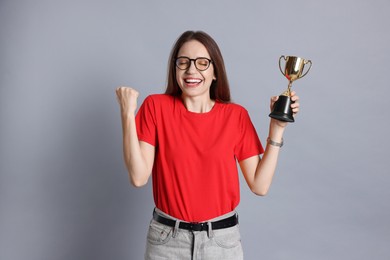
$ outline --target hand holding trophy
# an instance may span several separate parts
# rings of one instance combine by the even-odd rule
[[[289,80],[288,89],[283,93],[279,97],[274,106],[273,111],[268,115],[271,117],[281,121],[288,122],[294,122],[293,111],[292,113],[291,104],[292,102],[290,97],[291,95],[291,88],[292,82],[305,76],[309,71],[313,63],[309,60],[306,60],[302,58],[294,56],[281,56],[279,59],[279,68],[282,74]],[[281,65],[281,61],[282,57],[285,61],[285,68],[283,72]],[[306,72],[303,74],[305,64],[310,64]]]

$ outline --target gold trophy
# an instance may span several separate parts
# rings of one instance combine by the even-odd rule
[[[288,88],[285,92],[280,95],[278,100],[274,103],[273,111],[268,115],[271,117],[281,121],[290,122],[294,122],[293,113],[291,107],[292,102],[290,97],[291,95],[291,88],[292,82],[305,76],[309,71],[313,63],[309,60],[306,60],[302,58],[294,56],[286,56],[286,57],[282,55],[279,59],[279,68],[281,72],[289,81]],[[282,57],[285,61],[285,68],[283,72],[281,65],[281,61]],[[305,64],[310,64],[306,72],[303,74]]]

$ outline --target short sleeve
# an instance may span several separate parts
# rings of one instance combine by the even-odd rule
[[[157,142],[157,138],[156,115],[156,109],[155,104],[151,96],[148,96],[144,101],[137,113],[136,118],[136,125],[138,137],[139,141],[144,141],[156,147]]]
[[[264,149],[258,137],[255,127],[254,127],[247,111],[244,108],[240,114],[239,123],[239,133],[237,141],[235,148],[235,155],[238,161],[241,161],[250,157],[264,153]]]

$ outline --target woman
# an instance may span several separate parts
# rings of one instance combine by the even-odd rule
[[[181,35],[174,46],[170,56],[166,94],[151,95],[146,98],[136,115],[138,92],[134,89],[127,87],[119,87],[116,91],[121,110],[123,133],[123,144],[124,158],[131,183],[137,187],[145,185],[152,173],[155,208],[149,228],[145,259],[235,259],[243,259],[236,209],[240,199],[238,170],[236,164],[238,160],[242,172],[250,189],[257,195],[265,195],[268,191],[276,168],[279,151],[283,143],[283,133],[287,124],[270,118],[269,133],[265,150],[260,142],[247,111],[239,105],[231,103],[229,87],[222,56],[218,46],[210,36],[203,32],[187,31]],[[298,97],[292,92],[292,109],[295,115],[299,109]],[[271,108],[278,97],[271,97]]]

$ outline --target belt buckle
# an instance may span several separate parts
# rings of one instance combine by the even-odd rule
[[[208,227],[208,223],[206,222],[192,222],[190,223],[192,227],[193,232],[194,231],[199,231],[208,230],[203,228],[206,227],[204,226]]]

